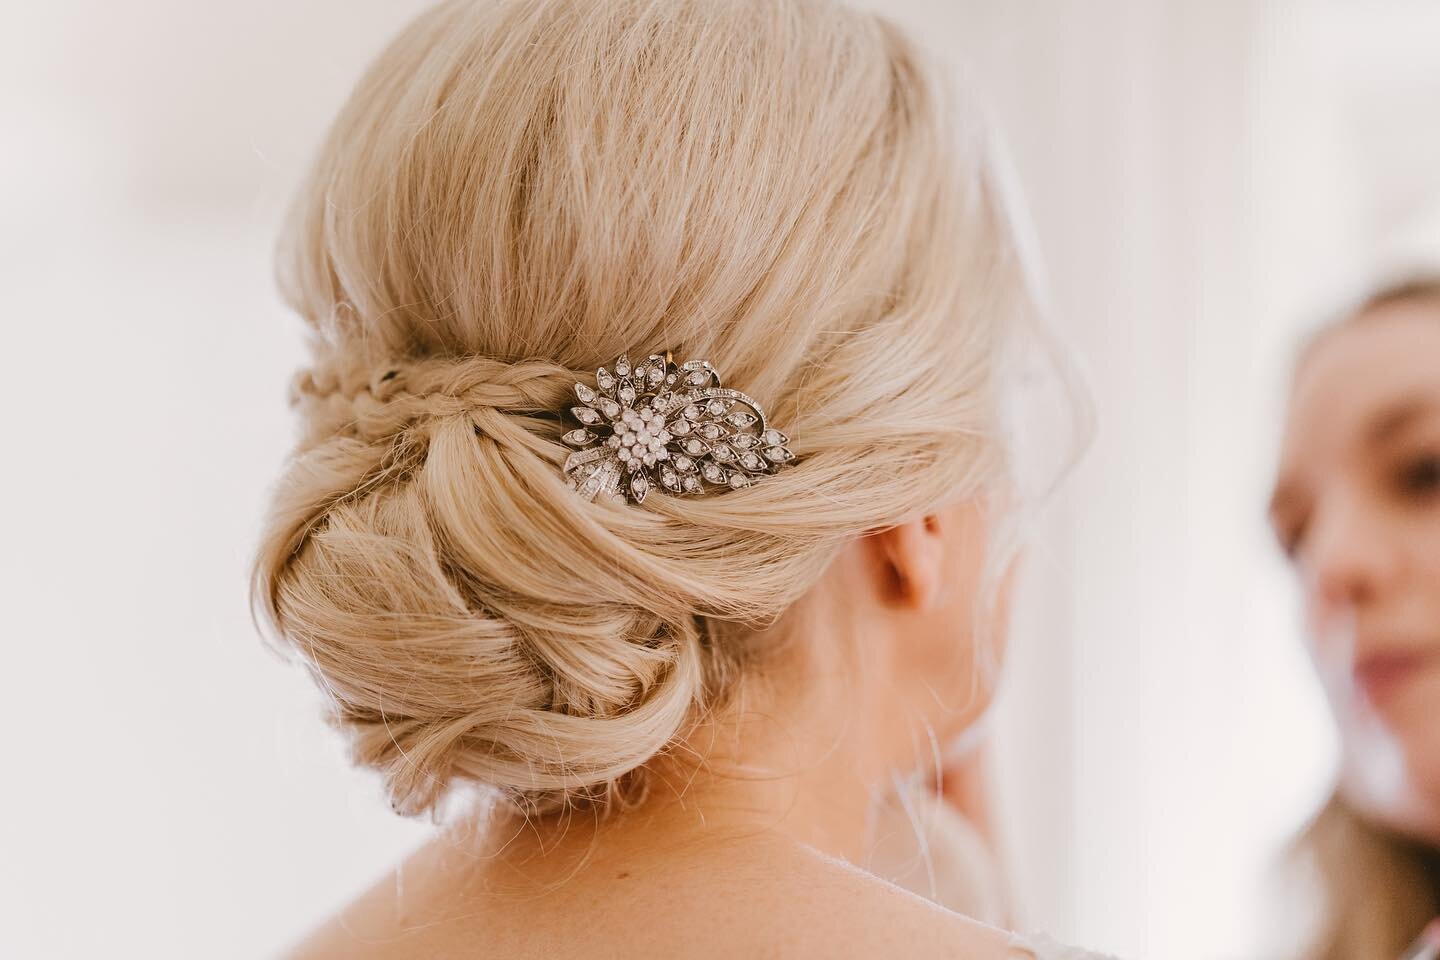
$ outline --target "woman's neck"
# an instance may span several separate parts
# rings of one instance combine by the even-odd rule
[[[806,846],[832,858],[861,864],[871,840],[871,821],[878,793],[888,785],[891,764],[882,745],[872,741],[880,724],[868,722],[862,696],[846,698],[806,698],[811,702],[836,702],[849,707],[827,716],[812,713],[802,716],[751,711],[751,718],[711,723],[692,734],[685,743],[648,765],[649,788],[638,806],[605,814],[582,808],[560,815],[524,821],[517,817],[495,816],[486,843],[505,859],[539,868],[542,858],[560,872],[591,858],[624,860],[749,841],[784,842]]]

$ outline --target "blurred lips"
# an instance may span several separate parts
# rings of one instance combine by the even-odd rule
[[[1357,689],[1375,706],[1381,706],[1417,677],[1440,665],[1440,649],[1434,646],[1384,649],[1358,656],[1353,667],[1353,675]]]

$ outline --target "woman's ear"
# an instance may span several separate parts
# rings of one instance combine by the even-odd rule
[[[878,561],[872,568],[882,580],[877,591],[886,602],[902,608],[916,611],[928,609],[936,603],[943,592],[946,544],[940,515],[933,513],[872,533],[867,537]]]

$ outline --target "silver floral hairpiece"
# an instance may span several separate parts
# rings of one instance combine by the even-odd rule
[[[565,432],[561,440],[577,449],[564,461],[563,472],[569,485],[590,501],[600,494],[620,494],[637,505],[656,484],[674,494],[697,494],[742,488],[794,459],[784,432],[768,427],[760,403],[740,391],[723,387],[717,370],[707,360],[692,360],[676,365],[668,351],[663,355],[653,354],[633,366],[625,353],[616,359],[612,369],[598,368],[594,387],[578,381],[573,389],[581,404],[569,410],[582,427]]]

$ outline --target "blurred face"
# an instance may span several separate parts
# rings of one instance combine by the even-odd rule
[[[1291,558],[1304,587],[1311,648],[1337,716],[1345,755],[1341,784],[1354,803],[1397,829],[1440,839],[1440,302],[1416,300],[1380,307],[1323,335],[1300,365],[1292,397],[1271,515],[1277,534]]]

